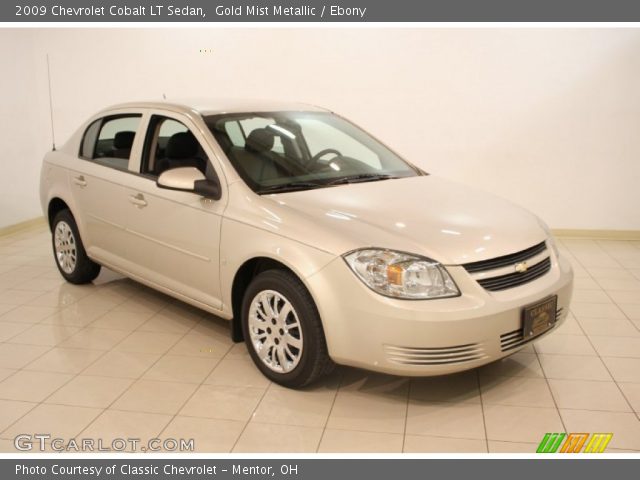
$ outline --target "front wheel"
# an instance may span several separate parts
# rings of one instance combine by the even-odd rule
[[[306,386],[332,370],[334,365],[328,355],[322,324],[314,302],[304,285],[291,273],[279,270],[268,270],[255,277],[245,293],[242,308],[242,322],[244,337],[250,354],[255,364],[267,378],[286,387],[295,388]]]
[[[87,255],[82,242],[73,216],[69,210],[62,210],[55,215],[52,227],[52,242],[54,255],[58,269],[63,277],[69,282],[75,284],[83,284],[91,282],[97,277],[100,272],[101,266],[90,259]]]

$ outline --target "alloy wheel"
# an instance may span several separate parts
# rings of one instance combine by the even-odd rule
[[[248,324],[251,343],[261,362],[276,373],[289,373],[299,364],[303,350],[303,334],[297,314],[291,302],[281,294],[273,290],[265,290],[258,293],[253,299],[250,306]]]
[[[59,221],[56,225],[54,235],[54,242],[56,258],[58,264],[63,271],[68,274],[72,274],[76,267],[77,257],[77,251],[76,240],[72,230],[68,223],[64,221]]]

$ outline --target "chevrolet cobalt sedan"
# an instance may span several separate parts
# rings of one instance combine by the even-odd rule
[[[567,315],[574,276],[567,260],[560,256],[547,226],[534,215],[502,199],[469,187],[429,175],[347,120],[325,109],[297,104],[224,102],[211,103],[129,103],[108,108],[86,121],[63,147],[45,155],[41,176],[41,200],[51,228],[53,252],[62,277],[76,285],[93,281],[103,266],[230,321],[233,339],[245,342],[256,367],[272,381],[291,387],[305,386],[340,364],[399,375],[423,376],[444,374],[474,368],[511,354],[558,327]]]

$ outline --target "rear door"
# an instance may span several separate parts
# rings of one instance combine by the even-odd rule
[[[128,169],[130,159],[135,156],[136,149],[141,142],[139,131],[142,124],[142,113],[129,113],[113,114],[97,119],[88,126],[84,134],[79,154],[79,159],[69,173],[70,188],[75,199],[77,221],[81,224],[84,244],[90,257],[121,268],[127,255],[127,236],[125,232],[126,218],[130,205],[127,201],[123,184],[131,174]]]

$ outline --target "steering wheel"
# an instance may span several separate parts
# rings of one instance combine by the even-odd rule
[[[339,151],[335,149],[331,148],[327,148],[322,150],[317,153],[311,158],[309,164],[313,165],[317,164],[320,159],[324,156],[331,153],[335,154],[337,156],[341,157],[342,155],[343,154]]]

